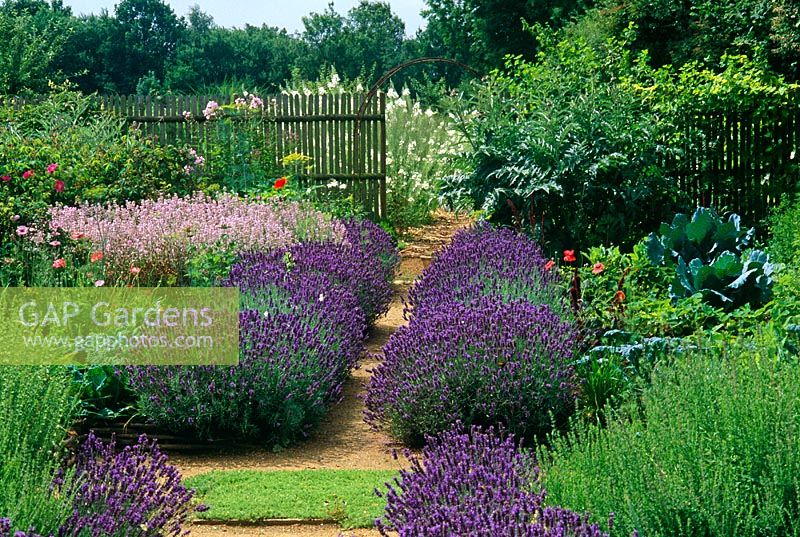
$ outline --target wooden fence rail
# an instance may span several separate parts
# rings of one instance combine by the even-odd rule
[[[352,196],[354,201],[376,218],[386,217],[386,95],[381,93],[371,101],[361,117],[357,113],[366,96],[362,94],[309,95],[301,94],[285,94],[263,97],[263,108],[226,115],[231,121],[206,121],[203,111],[211,100],[222,106],[232,104],[232,97],[223,95],[171,96],[97,96],[101,107],[125,118],[129,124],[163,143],[183,143],[191,145],[202,155],[217,154],[220,150],[234,151],[238,148],[219,148],[221,140],[237,141],[237,132],[256,132],[262,148],[253,148],[273,153],[274,168],[281,169],[281,158],[292,153],[299,153],[310,158],[309,162],[294,167],[291,171],[298,174],[301,187],[315,186],[315,195],[345,197]],[[13,104],[19,108],[32,101],[17,99]],[[356,131],[360,134],[358,142],[353,138]]]
[[[784,196],[794,194],[800,184],[800,107],[787,107],[755,115],[753,111],[734,111],[698,114],[689,114],[680,120],[682,126],[676,146],[680,155],[666,160],[667,169],[677,178],[681,189],[696,205],[711,206],[722,212],[733,211],[743,216],[748,224],[757,224],[768,216],[771,209],[779,204]]]

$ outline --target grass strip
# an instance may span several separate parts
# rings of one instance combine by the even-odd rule
[[[199,514],[199,518],[223,521],[252,521],[268,519],[331,519],[336,521],[345,529],[360,527],[372,527],[375,519],[382,515],[385,504],[384,500],[375,496],[374,489],[386,490],[384,484],[397,474],[393,471],[369,470],[341,470],[318,469],[290,471],[267,471],[245,470],[214,471],[192,477],[185,480],[186,486],[196,489],[198,500],[210,508]]]

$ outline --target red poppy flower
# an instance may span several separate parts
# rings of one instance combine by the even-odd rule
[[[555,265],[555,262],[552,260],[548,260],[544,266],[544,267],[546,271],[550,271]]]
[[[90,254],[90,262],[93,263],[97,262],[103,259],[104,256],[102,251],[97,251]]]
[[[66,267],[66,262],[64,258],[59,258],[54,261],[52,266],[57,269],[61,269]]]
[[[598,262],[594,264],[592,271],[592,273],[596,275],[601,273],[603,272],[605,268],[603,263],[599,262]]]
[[[63,192],[65,187],[65,185],[64,181],[60,180],[56,180],[55,183],[54,187],[57,192]]]
[[[614,297],[614,301],[618,303],[621,303],[625,301],[626,297],[625,293],[621,290],[619,290],[615,293]]]
[[[34,171],[29,169],[30,170],[25,171],[22,176],[24,179],[28,179],[34,175]]]
[[[275,189],[281,189],[285,186],[287,182],[287,178],[285,177],[281,177],[275,181],[274,185],[273,185]]]
[[[564,250],[563,255],[563,260],[566,262],[570,263],[576,261],[575,253],[574,250]]]
[[[11,179],[12,178],[8,175],[3,175],[2,177],[2,181],[5,182],[9,182]]]

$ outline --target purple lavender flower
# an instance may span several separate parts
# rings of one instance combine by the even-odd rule
[[[43,537],[32,529],[25,531],[14,531],[12,534],[12,524],[10,519],[6,518],[0,518],[0,537]]]
[[[377,259],[380,263],[384,272],[385,280],[389,282],[393,279],[396,267],[399,262],[399,254],[396,244],[390,235],[380,227],[369,220],[349,219],[343,221],[345,229],[345,240],[352,245],[360,249],[365,259]]]
[[[465,304],[486,295],[498,296],[504,300],[526,299],[530,302],[548,304],[561,315],[568,317],[568,312],[563,299],[563,292],[555,275],[545,270],[546,261],[538,245],[525,235],[509,229],[494,229],[485,221],[456,234],[451,244],[438,254],[409,292],[406,314],[420,315],[427,308],[438,309],[440,303],[454,299]]]
[[[376,492],[388,500],[384,516],[375,523],[382,535],[425,537],[473,536],[478,537],[607,537],[596,524],[589,524],[588,515],[581,515],[559,507],[544,507],[545,493],[538,485],[538,469],[530,456],[516,449],[513,435],[503,439],[490,428],[484,431],[474,426],[469,433],[460,432],[460,425],[436,437],[429,437],[421,459],[411,456],[411,468],[400,472],[393,484],[387,483],[387,493]]]
[[[156,442],[142,435],[135,446],[127,446],[117,453],[115,442],[104,443],[90,433],[78,454],[74,477],[62,492],[66,498],[72,498],[72,514],[59,530],[59,537],[86,535],[96,536],[107,535],[172,536],[176,537],[184,534],[183,526],[193,509],[191,505],[194,492],[182,486],[180,474],[159,449]]]
[[[504,302],[496,296],[473,299],[469,306],[453,299],[445,299],[435,308],[425,309],[425,316],[415,316],[408,325],[395,332],[384,347],[384,360],[375,370],[368,386],[365,419],[375,428],[386,428],[394,437],[411,444],[419,444],[429,435],[447,430],[458,420],[468,426],[503,424],[510,432],[525,436],[550,430],[551,416],[562,417],[570,410],[576,387],[572,362],[573,328],[546,305],[535,305],[523,300]]]

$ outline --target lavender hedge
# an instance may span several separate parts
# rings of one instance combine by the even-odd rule
[[[394,484],[387,484],[388,490],[384,495],[387,502],[384,516],[376,521],[376,525],[383,536],[394,535],[420,537],[448,537],[454,535],[467,535],[479,537],[608,537],[597,526],[588,522],[588,515],[581,515],[559,507],[544,507],[545,493],[538,485],[538,469],[530,456],[516,449],[513,435],[502,439],[491,428],[485,431],[474,427],[468,433],[452,430],[429,439],[420,459],[412,456],[410,469],[401,471]]]
[[[367,323],[386,311],[392,294],[389,279],[397,260],[397,251],[386,233],[372,223],[348,221],[342,225],[345,235],[343,243],[303,243],[268,252],[246,252],[241,254],[222,285],[237,286],[242,293],[242,311],[240,315],[240,364],[230,367],[129,367],[130,385],[139,396],[139,409],[157,424],[174,431],[188,433],[200,438],[230,434],[245,438],[260,438],[272,445],[284,445],[305,435],[323,416],[327,408],[340,397],[343,383],[362,352]]]
[[[363,257],[367,259],[378,260],[384,273],[384,279],[389,282],[393,279],[396,267],[400,259],[396,244],[390,235],[380,227],[371,221],[352,218],[343,221],[345,229],[345,240],[352,245],[360,249]]]
[[[420,444],[426,436],[448,430],[457,420],[469,425],[492,425],[500,423],[512,432],[521,435],[535,434],[549,429],[551,413],[557,418],[566,414],[570,408],[576,386],[571,362],[573,329],[546,305],[535,305],[523,300],[503,302],[496,297],[481,297],[467,306],[454,299],[446,300],[394,333],[384,348],[384,360],[375,370],[367,388],[365,418],[375,428],[387,428],[392,435],[410,444]]]
[[[72,514],[59,531],[58,537],[116,535],[135,535],[143,537],[176,537],[185,534],[183,527],[189,516],[195,509],[192,505],[193,492],[182,486],[180,472],[168,463],[167,456],[160,451],[156,442],[142,435],[137,444],[116,451],[115,441],[104,443],[90,433],[77,455],[74,475],[62,492],[66,498],[72,498]]]
[[[495,229],[484,221],[471,228],[457,232],[449,246],[440,251],[409,292],[406,310],[416,316],[428,308],[436,309],[441,302],[454,299],[464,303],[469,303],[483,296],[495,296],[505,300],[525,299],[531,302],[549,304],[557,313],[567,315],[557,276],[545,269],[546,261],[539,246],[525,235],[509,229]]]
[[[237,366],[149,367],[129,368],[129,382],[139,397],[139,409],[160,426],[204,438],[215,435],[233,435],[245,438],[259,438],[271,445],[284,445],[304,435],[324,414],[327,407],[339,398],[344,380],[362,351],[365,321],[355,296],[344,287],[332,285],[328,278],[320,274],[305,274],[299,278],[293,277],[275,255],[253,254],[245,257],[233,267],[227,284],[241,286],[245,308],[240,314],[240,362]]]

